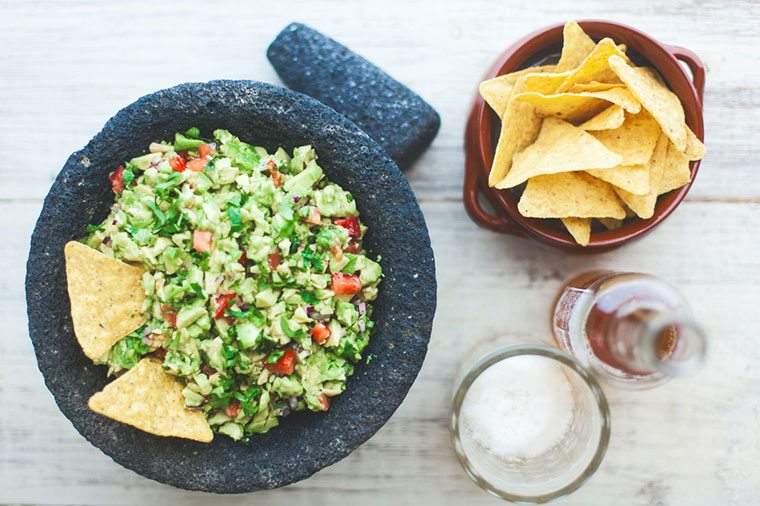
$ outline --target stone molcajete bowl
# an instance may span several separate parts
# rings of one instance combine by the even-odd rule
[[[86,147],[70,156],[49,192],[32,237],[26,282],[29,328],[41,372],[60,409],[82,435],[118,463],[146,477],[181,488],[222,493],[241,493],[282,486],[305,478],[344,457],[373,435],[392,415],[406,395],[422,365],[430,335],[436,300],[434,261],[425,221],[406,179],[378,145],[350,121],[312,98],[280,87],[249,81],[217,81],[184,84],[143,97],[119,112]],[[283,145],[287,150],[302,144],[314,144],[327,176],[353,193],[368,231],[364,244],[372,256],[381,255],[385,276],[375,308],[376,328],[366,353],[374,354],[374,361],[359,364],[345,391],[325,414],[299,413],[285,418],[279,427],[245,445],[218,435],[211,444],[154,436],[93,413],[87,407],[87,399],[107,383],[105,367],[93,365],[80,350],[73,333],[65,275],[63,249],[65,242],[85,236],[85,225],[103,220],[114,199],[106,175],[124,160],[141,154],[152,140],[167,139],[193,125],[206,132],[225,127],[244,140],[272,149]]]

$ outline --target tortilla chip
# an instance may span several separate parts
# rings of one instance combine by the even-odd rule
[[[183,386],[176,378],[166,373],[158,360],[144,358],[136,366],[109,384],[89,399],[88,406],[92,411],[152,434],[166,437],[171,436],[206,442],[212,441],[213,434],[204,414],[199,410],[190,410],[185,407],[182,391]]]
[[[527,92],[516,95],[513,99],[528,103],[534,106],[536,111],[540,116],[547,117],[555,117],[566,121],[575,123],[582,122],[592,117],[600,112],[611,104],[598,98],[580,95],[580,94],[546,94],[531,92]]]
[[[582,246],[587,246],[590,240],[591,226],[591,218],[582,218],[568,217],[566,218],[561,218],[562,223],[577,243]]]
[[[540,116],[535,113],[534,107],[527,103],[511,99],[502,118],[501,130],[489,176],[489,186],[494,186],[500,181],[504,179],[510,171],[514,155],[533,142],[541,129],[542,120]],[[519,93],[524,90],[525,76],[521,76],[516,83],[513,93]]]
[[[700,160],[704,157],[705,151],[705,147],[703,143],[699,140],[691,129],[686,125],[687,139],[687,145],[684,154],[690,161]]]
[[[621,88],[626,86],[621,83],[605,83],[596,81],[592,81],[587,83],[578,83],[572,86],[569,92],[580,92],[601,91],[605,91],[614,88]]]
[[[666,167],[668,151],[668,147],[670,143],[666,135],[662,132],[659,137],[651,158],[647,165],[649,170],[649,191],[644,195],[637,195],[619,188],[614,189],[623,202],[639,217],[645,219],[651,218],[653,215],[664,171]]]
[[[635,165],[648,164],[660,135],[660,127],[647,112],[632,116],[627,116],[622,126],[616,129],[594,132],[590,133],[610,150],[620,155],[623,160],[620,165]]]
[[[517,80],[524,75],[548,72],[553,72],[556,67],[552,65],[531,67],[507,74],[498,76],[480,83],[479,90],[480,94],[485,101],[497,114],[501,118],[505,110],[512,93],[512,90]]]
[[[501,76],[496,78],[491,79],[481,82],[479,86],[479,92],[481,96],[490,107],[501,117],[506,107],[512,92],[514,86],[514,82],[506,79],[499,79],[507,76]]]
[[[580,125],[579,128],[588,131],[610,130],[618,128],[625,122],[625,113],[623,108],[618,105],[614,104],[603,111]]]
[[[687,136],[684,110],[677,96],[662,83],[655,72],[648,68],[630,66],[626,61],[618,56],[611,56],[608,63],[612,69],[625,84],[642,105],[653,117],[679,151],[684,152],[687,146]]]
[[[78,242],[72,241],[67,243],[64,250],[67,282],[74,332],[81,347],[87,357],[98,362],[115,343],[142,325],[146,319],[143,309],[145,295],[142,284],[143,269],[129,265]]]
[[[619,82],[619,78],[611,69],[608,63],[608,59],[612,56],[617,56],[625,61],[628,57],[615,44],[613,40],[609,38],[604,38],[596,45],[590,54],[583,60],[579,66],[575,68],[557,90],[559,92],[566,92],[576,84],[581,83],[595,81],[610,83],[614,83]]]
[[[681,152],[670,142],[667,151],[662,176],[657,187],[658,195],[674,190],[688,184],[691,180],[690,162],[687,156]]]
[[[650,172],[648,164],[640,164],[642,165],[620,166],[609,169],[599,170],[592,170],[586,171],[591,175],[635,195],[644,195],[648,193],[650,189]]]
[[[609,88],[611,89],[589,92],[580,92],[581,95],[599,98],[620,106],[627,112],[633,114],[638,114],[641,110],[641,105],[635,97],[624,87]]]
[[[525,90],[527,92],[532,92],[542,94],[553,94],[570,73],[560,73],[548,72],[546,73],[534,73],[526,75]]]
[[[586,170],[590,168],[611,168],[621,164],[622,157],[609,150],[589,133],[564,121],[554,118],[546,118],[534,143],[515,155],[512,167],[506,177],[496,183],[496,187],[501,189],[514,187],[535,176],[572,171]],[[571,214],[566,216],[585,217]]]
[[[563,173],[543,175],[534,177],[529,180],[518,204],[518,209],[523,216],[538,218],[556,218],[577,217],[581,218],[602,217],[609,217],[621,219],[625,217],[625,210],[615,193],[611,185],[581,172],[566,172]]]
[[[544,94],[534,92],[526,92],[513,95],[514,99],[528,102],[534,106],[538,114],[545,117],[551,116],[575,123],[585,122],[609,107],[610,103],[619,105],[625,110],[634,114],[640,112],[641,106],[629,91],[623,88],[614,88],[609,90],[594,92]]]
[[[618,196],[626,205],[633,210],[636,216],[643,219],[652,218],[657,199],[656,192],[650,193],[646,195],[636,195],[621,189],[612,187]]]
[[[624,220],[620,219],[608,218],[598,218],[598,220],[603,226],[609,230],[614,230],[622,226]]]
[[[594,42],[575,21],[569,21],[565,23],[563,30],[563,45],[560,59],[557,65],[557,70],[560,72],[573,69],[580,65],[587,56],[594,50],[595,44]]]

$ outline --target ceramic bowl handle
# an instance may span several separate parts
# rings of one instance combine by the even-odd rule
[[[701,103],[703,103],[703,99],[705,83],[705,67],[702,61],[695,53],[688,49],[679,46],[669,45],[667,47],[669,52],[677,59],[687,64],[691,71],[693,83]]]
[[[481,190],[479,178],[477,172],[477,167],[472,166],[473,162],[467,160],[465,173],[463,198],[465,207],[469,215],[475,222],[481,226],[497,232],[506,233],[514,235],[522,235],[517,225],[506,217],[500,216],[487,211],[482,207],[479,197]]]

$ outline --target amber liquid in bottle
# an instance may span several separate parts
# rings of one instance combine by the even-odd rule
[[[552,328],[558,345],[595,370],[604,378],[613,382],[637,388],[644,388],[654,386],[674,376],[681,376],[699,367],[703,361],[706,345],[704,332],[695,321],[685,300],[672,286],[653,276],[635,273],[620,273],[609,271],[591,271],[575,277],[564,286],[557,299],[552,317]]]

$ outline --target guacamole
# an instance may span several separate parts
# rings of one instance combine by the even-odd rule
[[[214,431],[238,440],[272,429],[281,417],[298,410],[328,411],[331,398],[342,393],[369,340],[373,326],[371,301],[375,300],[382,274],[379,259],[372,260],[361,247],[365,230],[352,195],[326,178],[312,146],[297,147],[290,154],[280,147],[273,153],[243,142],[226,130],[217,130],[206,139],[196,127],[175,135],[174,142],[152,142],[147,153],[120,165],[109,177],[116,199],[106,220],[91,228],[83,242],[103,253],[144,268],[143,283],[147,324],[120,340],[96,362],[107,364],[112,375],[134,367],[145,355],[160,359],[164,370],[182,380],[185,406],[203,412]]]

